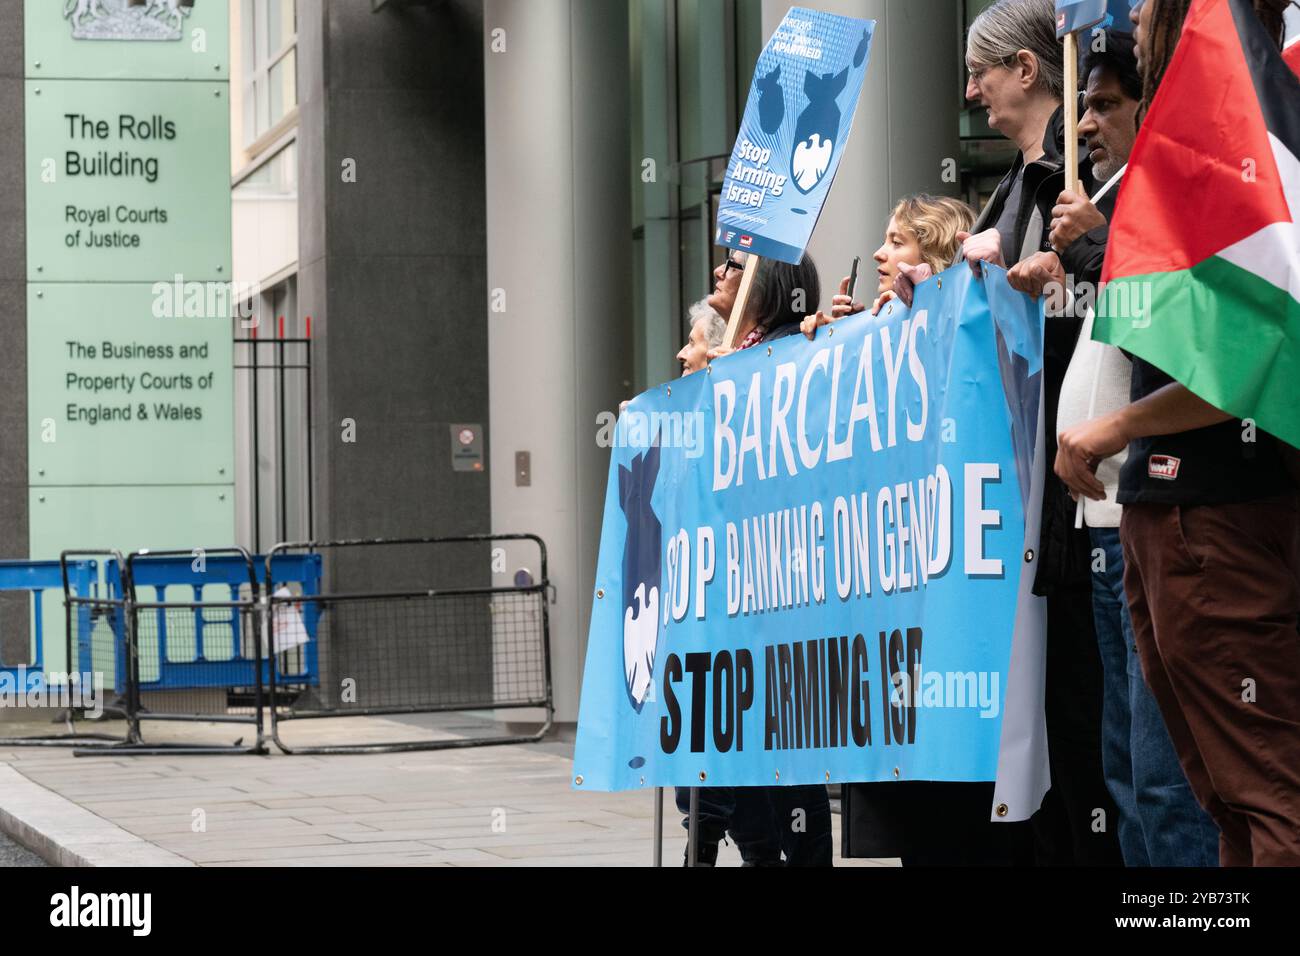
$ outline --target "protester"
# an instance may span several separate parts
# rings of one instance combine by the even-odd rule
[[[961,246],[956,236],[969,228],[974,219],[974,211],[965,203],[952,198],[918,194],[903,199],[897,204],[886,227],[884,242],[873,254],[878,278],[872,314],[877,314],[883,305],[908,288],[943,270]],[[863,304],[852,300],[848,293],[849,276],[840,282],[839,292],[832,300],[832,311],[829,316],[820,311],[803,319],[800,329],[810,340],[814,338],[817,328],[866,309]]]
[[[726,321],[708,304],[707,298],[692,305],[688,311],[690,330],[687,342],[675,357],[682,367],[682,377],[707,367],[707,352],[721,346],[725,335]]]
[[[728,832],[736,842],[746,866],[831,866],[834,858],[829,799],[825,785],[804,786],[699,788],[696,865],[714,866],[721,838]],[[709,360],[799,332],[798,324],[809,303],[815,306],[820,300],[820,283],[813,260],[805,254],[798,266],[764,258],[758,265],[737,335],[736,350],[717,344],[707,352]],[[714,271],[715,289],[704,303],[719,316],[731,316],[744,268],[746,253],[733,253]],[[689,788],[677,789],[677,805],[680,812],[689,813]]]
[[[733,788],[700,788],[697,803],[697,858],[694,865],[708,867],[715,866],[720,843],[730,831],[747,865],[778,865],[780,858],[779,841],[773,839],[767,820],[770,810],[765,801],[758,801],[758,826],[756,832],[751,817],[755,801],[741,799],[739,814]],[[725,335],[726,321],[710,306],[707,298],[692,305],[688,311],[690,331],[687,343],[676,355],[684,377],[706,367],[708,351],[721,345]],[[690,788],[678,787],[674,791],[679,812],[689,814]],[[683,819],[683,827],[689,827],[689,817]]]
[[[1102,678],[1092,616],[1089,537],[1073,527],[1073,503],[1064,485],[1048,471],[1044,487],[1034,592],[1047,601],[1046,715],[1051,787],[1033,821],[1036,860],[1042,864],[1117,864],[1122,860],[1113,828],[1095,829],[1098,808],[1111,820],[1116,814],[1105,785],[1100,756]],[[999,0],[975,18],[969,30],[966,57],[969,74],[966,96],[987,109],[989,125],[1020,147],[1015,161],[963,242],[962,256],[978,273],[981,261],[1011,266],[1049,249],[1049,215],[1065,185],[1062,44],[1056,39],[1054,0]],[[1055,455],[1056,415],[1061,386],[1082,322],[1068,315],[1049,318],[1045,331],[1043,372],[1045,464]],[[1080,181],[1087,192],[1095,187],[1086,161],[1080,167]]]
[[[1141,675],[1123,586],[1124,564],[1119,532],[1121,509],[1115,497],[1123,453],[1100,464],[1097,475],[1107,489],[1107,501],[1085,501],[1082,515],[1092,543],[1093,611],[1103,673],[1102,760],[1107,786],[1118,810],[1118,836],[1126,866],[1215,866],[1218,858],[1218,831],[1191,792],[1155,700]],[[1062,192],[1054,209],[1050,242],[1058,252],[1040,253],[1010,270],[1010,284],[1033,295],[1042,294],[1047,281],[1063,286],[1067,274],[1094,291],[1101,277],[1110,216],[1137,132],[1137,112],[1143,92],[1131,35],[1110,31],[1098,34],[1086,47],[1079,75],[1086,83],[1085,110],[1078,127],[1104,195],[1096,204],[1075,192]],[[1130,360],[1118,349],[1092,340],[1093,314],[1090,308],[1062,386],[1057,428],[1064,430],[1091,417],[1106,414],[1127,403],[1131,373]]]
[[[806,253],[797,266],[772,259],[761,259],[752,282],[744,314],[737,330],[734,348],[722,347],[710,350],[708,357],[713,359],[766,342],[782,338],[799,332],[799,324],[810,307],[815,308],[820,300],[820,282],[815,265]],[[730,317],[739,289],[747,254],[734,252],[714,270],[715,288],[707,300],[710,307],[725,317]]]
[[[1209,405],[1153,365],[1134,356],[1129,404],[1062,432],[1055,469],[1076,493],[1094,501],[1106,500],[1106,489],[1095,473],[1099,463],[1128,448],[1118,485],[1126,592],[1141,663],[1193,792],[1220,828],[1221,865],[1297,865],[1300,859],[1300,573],[1300,502],[1275,438]],[[1190,4],[1188,0],[1146,0],[1134,13],[1139,66],[1144,80],[1144,109],[1148,107],[1170,63]],[[1285,0],[1255,0],[1253,8],[1280,49]]]
[[[842,789],[842,816],[846,857],[900,857],[905,867],[931,865],[1009,865],[1026,860],[1023,827],[989,822],[994,786],[987,782],[963,783],[920,781],[847,784]],[[896,205],[885,231],[885,240],[872,256],[878,265],[873,314],[912,283],[943,270],[961,250],[958,235],[970,229],[976,214],[966,203],[950,198],[921,194],[905,198]],[[819,327],[867,308],[846,296],[847,277],[834,301],[830,317],[821,311],[804,319],[801,330],[812,339]]]

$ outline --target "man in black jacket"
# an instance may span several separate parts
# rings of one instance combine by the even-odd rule
[[[1041,864],[1116,864],[1121,861],[1115,832],[1093,828],[1100,809],[1109,821],[1117,816],[1103,780],[1100,752],[1102,681],[1092,616],[1089,537],[1085,531],[1074,529],[1074,504],[1065,486],[1050,470],[1056,454],[1056,418],[1060,389],[1083,321],[1071,312],[1047,319],[1044,342],[1044,422],[1046,477],[1034,593],[1046,598],[1048,611],[1047,641],[1046,719],[1052,786],[1033,820],[1035,859]],[[989,109],[989,123],[1020,146],[1020,153],[963,244],[963,257],[977,269],[982,260],[1010,266],[1052,249],[1048,237],[1053,210],[1065,185],[1061,47],[1055,36],[1055,10],[1053,0],[999,0],[971,25],[967,56],[970,78],[966,96]],[[1080,184],[1089,194],[1096,189],[1089,162],[1080,165]]]
[[[1093,548],[1093,611],[1104,681],[1101,745],[1106,784],[1119,810],[1115,826],[1127,866],[1214,866],[1218,857],[1219,832],[1192,794],[1154,696],[1141,675],[1123,582],[1124,566],[1119,528],[1122,509],[1115,501],[1122,454],[1097,469],[1107,489],[1108,502],[1083,502],[1080,506]],[[1128,359],[1118,349],[1091,341],[1093,293],[1102,274],[1110,219],[1137,132],[1137,113],[1142,94],[1132,35],[1108,31],[1087,46],[1079,74],[1086,82],[1085,111],[1078,130],[1086,141],[1096,180],[1105,182],[1095,202],[1075,192],[1062,192],[1052,213],[1051,252],[1039,253],[1013,268],[1007,277],[1012,286],[1034,296],[1047,293],[1049,311],[1089,312],[1061,391],[1057,426],[1062,432],[1090,417],[1106,414],[1127,403],[1131,371]],[[1082,298],[1065,295],[1070,280],[1081,284]]]

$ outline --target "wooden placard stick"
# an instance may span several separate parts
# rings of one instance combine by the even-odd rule
[[[730,349],[735,348],[735,342],[740,325],[743,318],[750,290],[760,261],[760,257],[751,253],[747,256],[739,287],[728,322],[723,342],[724,347]]]
[[[1078,166],[1078,57],[1077,34],[1069,33],[1064,38],[1064,112],[1065,134],[1065,187],[1067,191],[1077,192],[1079,185]]]

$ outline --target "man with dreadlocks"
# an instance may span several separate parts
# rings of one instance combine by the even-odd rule
[[[1219,853],[1221,865],[1299,865],[1300,857],[1300,504],[1281,441],[1199,398],[1163,370],[1134,353],[1129,405],[1061,433],[1056,470],[1076,494],[1099,500],[1096,463],[1128,447],[1119,483],[1126,592],[1143,672],[1156,698],[1190,785],[1221,831]],[[1233,171],[1216,179],[1211,175],[1237,148],[1223,139],[1236,134],[1257,143],[1272,136],[1292,165],[1269,164],[1273,192],[1252,194],[1251,199],[1275,198],[1261,235],[1266,243],[1294,228],[1295,204],[1279,198],[1295,188],[1294,157],[1300,101],[1295,81],[1271,47],[1281,50],[1285,0],[1145,0],[1133,13],[1145,114],[1162,82],[1177,83],[1179,91],[1218,69],[1233,97],[1221,122],[1208,126],[1193,116],[1158,109],[1149,118],[1153,154],[1138,211],[1144,224],[1185,211],[1165,243],[1183,242],[1187,216],[1205,215],[1222,229],[1254,211],[1241,208]],[[1239,338],[1265,326],[1256,298],[1231,294],[1204,271],[1200,278],[1144,268],[1143,277],[1167,292],[1150,310],[1187,309],[1171,317],[1182,325],[1162,340],[1197,336],[1198,313],[1221,310]],[[1278,239],[1279,252],[1266,244],[1256,250],[1277,259],[1284,293],[1297,280],[1294,251]],[[1199,360],[1207,378],[1232,345],[1205,335]],[[1226,192],[1229,212],[1187,192],[1186,175]],[[1182,156],[1206,155],[1203,171],[1189,171]],[[1232,276],[1237,285],[1260,281],[1244,267]],[[1185,183],[1163,190],[1156,168]],[[1163,158],[1157,148],[1175,141],[1178,160]],[[1135,194],[1128,190],[1119,199],[1117,222]],[[1107,274],[1120,284],[1128,273],[1113,271],[1108,257]],[[1145,139],[1139,139],[1134,162],[1140,167]],[[1191,291],[1175,293],[1165,274]],[[1232,44],[1231,62],[1219,61],[1226,44]],[[1178,47],[1186,21],[1190,46]]]

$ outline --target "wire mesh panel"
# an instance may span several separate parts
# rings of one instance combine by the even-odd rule
[[[328,587],[319,595],[306,595],[272,581],[266,608],[267,642],[272,651],[271,737],[286,752],[315,753],[437,748],[538,740],[548,731],[553,713],[549,664],[547,594],[544,544],[533,535],[348,542],[276,546],[271,555],[295,549],[313,549],[323,554]],[[465,579],[465,560],[454,557],[456,546],[478,546],[481,560],[492,542],[532,542],[538,549],[542,579],[517,581],[513,586],[439,587],[441,575],[454,568]],[[279,723],[297,718],[390,717],[297,736],[290,746],[282,740]],[[502,732],[497,711],[540,710],[538,731],[528,734]],[[414,566],[430,585],[419,589],[385,589],[384,567],[398,580],[409,581]],[[398,562],[377,558],[382,549],[400,549],[408,557]],[[360,579],[374,590],[352,590]],[[404,739],[381,739],[387,733]]]
[[[112,552],[65,552],[58,561],[0,561],[0,592],[12,600],[5,621],[8,639],[0,658],[0,743],[7,745],[101,745],[129,740],[130,723],[113,723],[126,717],[113,684],[117,658],[115,636],[123,633],[120,562],[105,561],[105,581],[99,580],[100,564],[91,557],[117,556]],[[98,653],[91,653],[91,638],[98,632]],[[63,612],[58,611],[58,596],[63,596]]]

